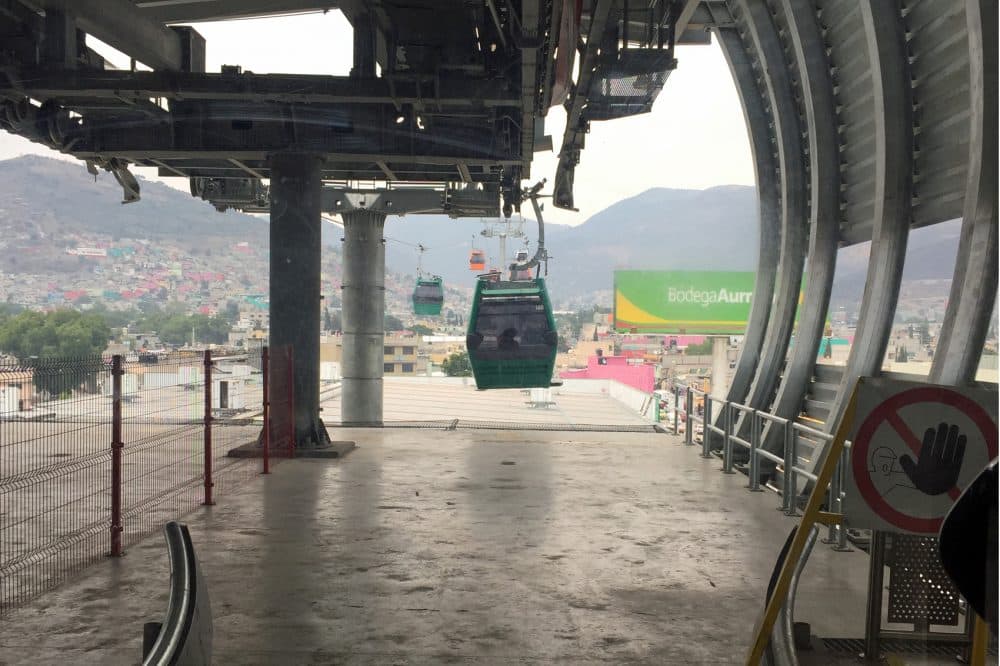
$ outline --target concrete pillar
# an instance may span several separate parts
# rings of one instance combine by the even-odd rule
[[[341,415],[343,425],[360,426],[381,426],[383,415],[383,374],[385,249],[383,235],[386,214],[364,210],[358,210],[342,214],[344,224],[342,298],[343,335]]]
[[[321,219],[320,215],[321,175],[321,159],[316,155],[287,153],[271,157],[270,207],[270,344],[274,354],[285,345],[292,345],[294,358],[294,395],[296,444],[298,448],[312,448],[328,445],[329,438],[319,415],[319,369],[321,298]]]
[[[728,336],[716,336],[711,338],[713,343],[712,350],[712,367],[711,394],[713,398],[723,402],[727,397],[729,386],[728,378],[729,370],[728,352],[729,340]]]

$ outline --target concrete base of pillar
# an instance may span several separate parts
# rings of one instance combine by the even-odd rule
[[[328,440],[327,444],[319,447],[305,448],[295,448],[293,458],[340,458],[344,456],[356,447],[356,442],[349,440]],[[263,447],[259,440],[230,449],[226,456],[233,458],[261,458],[263,454]],[[272,452],[272,457],[276,459],[287,459],[287,450],[279,452]]]
[[[383,411],[383,380],[379,378],[355,378],[343,377],[341,395],[342,427],[380,427],[384,424],[381,418]],[[378,346],[381,350],[382,342],[378,340]]]

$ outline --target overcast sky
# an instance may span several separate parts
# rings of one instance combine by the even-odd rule
[[[677,48],[678,69],[671,74],[651,113],[626,119],[593,123],[575,178],[575,203],[580,210],[577,214],[546,206],[546,221],[576,225],[613,203],[653,187],[701,189],[724,184],[754,185],[748,137],[740,105],[727,65],[717,45]],[[202,24],[196,27],[207,40],[208,71],[218,71],[221,64],[237,64],[256,73],[300,73],[345,75],[350,71],[352,50],[350,26],[339,12],[289,17]],[[0,160],[31,152],[56,157],[57,153],[0,130]],[[557,161],[554,151],[535,154],[530,184],[543,177],[552,182]],[[552,135],[556,151],[561,143],[565,115],[561,107],[553,107],[546,118],[546,133]],[[117,67],[128,67],[126,59],[99,48]],[[167,178],[161,180],[187,192],[187,179]],[[155,179],[155,170],[138,169],[139,174]]]

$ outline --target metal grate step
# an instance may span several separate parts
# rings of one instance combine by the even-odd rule
[[[954,657],[963,654],[964,646],[952,643],[932,642],[926,642],[892,639],[881,639],[880,644],[881,650],[885,653],[912,654],[919,654],[931,656]],[[822,642],[827,651],[836,654],[849,654],[858,655],[864,653],[864,640],[859,638],[822,638]],[[995,640],[990,643],[988,650],[990,655],[997,656],[997,645]]]

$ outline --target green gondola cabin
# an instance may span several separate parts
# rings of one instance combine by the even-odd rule
[[[441,314],[444,297],[443,282],[441,277],[435,276],[427,278],[418,278],[412,297],[414,315],[437,316]]]
[[[539,388],[551,386],[557,350],[557,333],[551,306],[543,278],[522,281],[493,281],[481,279],[477,282],[466,338],[468,352],[477,387],[481,389],[522,388]]]

